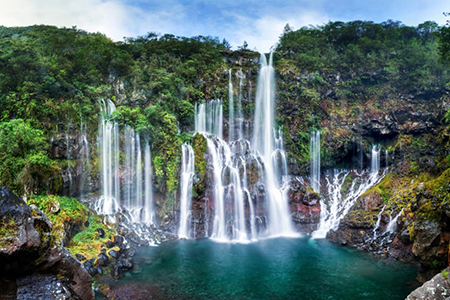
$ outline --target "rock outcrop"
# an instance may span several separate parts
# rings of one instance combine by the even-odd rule
[[[439,300],[445,300],[450,298],[450,282],[448,277],[449,267],[447,269],[436,275],[430,280],[425,283],[420,287],[415,290],[407,296],[406,300],[426,300],[430,299]]]
[[[35,206],[29,206],[5,187],[0,187],[0,299],[93,299],[94,295],[91,286],[92,282],[91,278],[76,259],[64,248],[56,246],[51,240],[55,239],[51,236],[52,222]]]

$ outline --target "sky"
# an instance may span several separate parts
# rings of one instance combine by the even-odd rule
[[[116,41],[121,41],[125,37],[136,37],[151,32],[189,37],[201,35],[217,37],[221,40],[225,38],[235,49],[246,41],[250,49],[267,52],[274,46],[287,23],[295,29],[310,25],[322,25],[330,21],[346,21],[359,20],[381,22],[391,19],[412,26],[431,20],[443,25],[447,19],[442,12],[450,12],[450,0],[276,0],[115,0],[0,0],[0,26],[25,26],[37,24],[54,25],[60,27],[75,27],[91,32],[100,32]]]

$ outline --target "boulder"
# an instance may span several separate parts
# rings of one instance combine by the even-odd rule
[[[94,299],[94,294],[91,287],[92,281],[91,277],[82,267],[79,261],[68,252],[68,250],[53,243],[51,236],[52,225],[49,219],[35,206],[29,206],[5,187],[0,187],[0,299],[31,299]]]
[[[430,280],[424,283],[423,285],[412,292],[407,296],[406,300],[418,300],[427,299],[444,300],[449,299],[450,287],[450,282],[448,278],[448,273],[450,269],[448,268],[442,272],[437,274]]]

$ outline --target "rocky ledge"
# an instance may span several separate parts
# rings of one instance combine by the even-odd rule
[[[94,299],[94,294],[91,287],[92,279],[76,258],[71,255],[69,251],[62,247],[54,244],[54,238],[51,234],[52,224],[42,211],[33,205],[28,206],[24,201],[15,195],[5,187],[0,187],[0,300],[7,300],[21,299],[25,300],[48,299]]]

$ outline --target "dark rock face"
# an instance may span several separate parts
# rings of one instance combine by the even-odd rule
[[[296,180],[292,180],[290,185],[290,189],[288,193],[289,203],[292,218],[297,229],[302,232],[306,232],[310,233],[317,229],[317,225],[319,224],[320,220],[320,200],[319,195],[310,189],[307,189],[305,185]]]
[[[450,270],[448,267],[445,271],[436,275],[430,280],[424,283],[423,285],[412,292],[407,296],[406,300],[416,300],[429,299],[442,300],[449,299],[448,296],[450,292],[450,282],[448,278],[448,273]],[[443,275],[446,274],[446,277]]]
[[[0,299],[93,299],[94,295],[91,287],[92,281],[88,273],[82,268],[80,263],[65,249],[52,245],[50,233],[52,225],[49,219],[39,210],[34,206],[29,206],[5,187],[0,187],[0,220],[1,224],[0,239]]]

